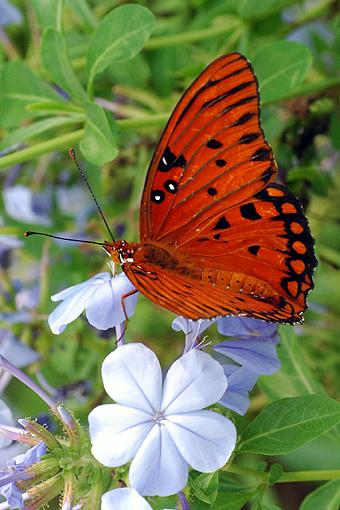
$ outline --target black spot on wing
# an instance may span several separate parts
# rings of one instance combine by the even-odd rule
[[[162,156],[158,165],[158,170],[162,172],[167,172],[171,170],[173,168],[179,167],[183,168],[186,164],[186,160],[183,155],[177,156],[167,147],[164,152]]]
[[[230,224],[227,219],[223,216],[217,221],[217,222],[215,226],[214,226],[212,230],[223,229],[229,228],[230,226]]]
[[[244,114],[239,118],[239,119],[232,124],[232,126],[237,126],[242,125],[246,123],[256,114],[252,112],[248,112]]]
[[[227,163],[226,160],[222,159],[217,159],[215,162],[215,163],[218,167],[222,167],[226,166]]]
[[[252,161],[263,161],[270,160],[271,158],[271,152],[268,148],[264,147],[261,147],[255,151],[251,158]]]
[[[260,133],[247,133],[249,134],[242,135],[239,140],[239,144],[248,144],[260,137]]]
[[[210,148],[211,149],[217,149],[222,147],[224,145],[221,142],[213,138],[206,143],[206,147]]]
[[[251,220],[256,220],[261,219],[261,217],[257,212],[254,203],[250,203],[240,206],[240,212],[243,218]]]
[[[164,191],[160,190],[152,190],[151,193],[151,201],[158,204],[163,202],[165,198],[165,194]]]
[[[178,184],[176,181],[172,180],[167,180],[166,182],[165,180],[164,186],[167,191],[173,194],[175,194],[178,190]]]
[[[211,187],[209,188],[208,188],[207,192],[210,196],[214,196],[218,193],[217,192],[216,188]]]
[[[248,247],[248,250],[251,254],[256,256],[260,248],[260,246],[258,245],[253,245]]]

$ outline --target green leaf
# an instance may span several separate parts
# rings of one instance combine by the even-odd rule
[[[272,401],[278,400],[281,398],[289,396],[299,396],[308,394],[323,393],[324,391],[322,385],[314,378],[307,365],[303,352],[303,346],[300,339],[296,336],[294,328],[290,326],[280,326],[280,335],[281,341],[277,348],[277,352],[281,363],[281,369],[270,377],[261,377],[258,382],[261,388]]]
[[[324,433],[340,422],[340,404],[331,398],[320,395],[306,395],[308,396],[285,398],[274,402],[265,408],[260,413],[244,432],[240,444],[240,451],[258,453],[269,455],[277,455],[290,452],[300,447]]]
[[[210,510],[239,510],[243,508],[245,504],[251,500],[255,495],[257,489],[253,489],[245,488],[240,486],[236,486],[225,492],[222,488],[219,492],[214,505],[207,508]]]
[[[61,27],[61,22],[64,0],[32,0],[32,6],[34,10],[38,20],[39,25],[44,29],[50,27],[57,28],[59,31]]]
[[[73,113],[84,114],[84,109],[69,102],[61,101],[53,101],[47,100],[49,101],[42,101],[38,103],[31,103],[26,106],[26,110],[31,111],[38,112],[36,111],[43,112],[54,113],[58,114],[63,113]]]
[[[200,500],[197,500],[189,505],[192,510],[241,510],[247,502],[248,502],[255,496],[257,489],[255,488],[246,488],[235,484],[231,484],[227,487],[220,486],[218,492],[216,500],[213,505],[204,502]]]
[[[86,94],[81,84],[73,70],[67,55],[65,42],[62,36],[54,28],[49,28],[44,34],[42,39],[41,54],[42,63],[52,80],[79,102],[84,102],[87,98]]]
[[[69,5],[78,17],[76,18],[80,18],[85,26],[86,29],[92,32],[93,29],[98,25],[98,21],[89,6],[86,0],[72,0]]]
[[[21,127],[11,132],[11,133],[1,140],[0,145],[0,150],[3,150],[33,137],[46,132],[57,127],[75,124],[80,122],[84,120],[84,116],[76,115],[72,117],[59,116],[41,120],[33,123],[28,126]]]
[[[313,510],[317,509],[328,510],[339,510],[340,494],[340,480],[334,480],[326,483],[311,493],[303,500],[300,510]]]
[[[108,115],[102,107],[94,103],[87,103],[85,107],[87,116],[84,135],[80,143],[80,148],[83,154],[88,161],[98,166],[102,165],[114,159],[118,153],[118,148],[116,142],[115,124],[112,117]]]
[[[216,499],[218,491],[218,481],[219,477],[218,475],[218,471],[211,473],[205,473],[198,476],[198,477],[191,481],[190,485],[193,492],[196,497],[200,500],[209,504],[213,504]]]
[[[312,64],[312,56],[309,49],[305,46],[296,42],[290,41],[277,41],[263,47],[256,53],[252,63],[258,79],[261,99],[261,103],[264,104],[275,101],[289,96],[292,92],[304,79]]]
[[[23,118],[32,117],[32,112],[28,112],[25,108],[28,103],[39,103],[48,100],[60,101],[60,96],[49,86],[42,81],[28,68],[22,62],[10,62],[4,65],[0,78],[0,107],[1,111],[0,120],[0,124],[7,127],[16,126]]]
[[[258,18],[271,15],[276,12],[281,10],[283,7],[292,3],[292,0],[261,0],[260,2],[257,0],[240,0],[238,8],[238,11],[241,16],[246,19],[253,18]]]
[[[277,482],[281,476],[283,472],[283,469],[281,465],[277,463],[273,463],[275,464],[272,464],[269,471],[268,480],[270,484],[273,484]]]
[[[111,63],[124,61],[130,59],[140,51],[150,35],[154,26],[154,16],[148,9],[140,5],[132,4],[128,4],[116,8],[103,18],[93,35],[89,48],[87,59],[88,85],[88,89],[92,90],[93,82],[97,74],[103,72]]]

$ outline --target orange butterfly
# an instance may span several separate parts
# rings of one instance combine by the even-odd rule
[[[238,53],[231,53],[216,60],[208,66],[185,93],[172,114],[154,154],[146,179],[140,210],[140,243],[114,242],[105,245],[114,260],[120,262],[125,273],[138,290],[154,302],[176,313],[191,319],[209,318],[227,315],[243,315],[267,320],[292,323],[301,320],[301,315],[306,308],[306,297],[313,285],[312,274],[317,262],[314,253],[314,242],[299,201],[282,185],[273,183],[278,171],[270,147],[266,141],[259,121],[259,97],[257,81],[251,66],[245,57]]]

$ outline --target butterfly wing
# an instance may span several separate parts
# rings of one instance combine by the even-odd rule
[[[219,58],[206,68],[184,95],[175,109],[157,147],[149,169],[142,198],[140,218],[141,241],[154,243],[175,251],[176,264],[152,264],[148,259],[133,265],[125,264],[122,268],[139,290],[152,300],[173,311],[193,319],[214,317],[220,315],[245,315],[274,321],[291,322],[299,321],[306,306],[306,295],[313,285],[312,276],[316,263],[313,249],[314,243],[306,220],[298,200],[285,188],[271,183],[277,171],[271,150],[264,137],[259,120],[259,98],[256,78],[248,61],[240,54],[235,53]]]
[[[163,133],[152,160],[147,176],[140,209],[140,231],[141,241],[153,239],[163,241],[167,244],[174,243],[179,237],[202,226],[209,217],[216,215],[229,206],[239,203],[265,187],[276,176],[276,167],[271,150],[264,137],[259,120],[259,98],[256,78],[250,64],[245,57],[237,53],[232,53],[218,59],[208,66],[189,88],[176,107]]]
[[[293,323],[301,321],[301,315],[306,308],[306,297],[313,284],[312,275],[317,262],[314,253],[314,242],[299,201],[282,185],[272,184],[255,195],[248,203],[228,209],[222,216],[196,236],[179,239],[176,253],[179,264],[171,269],[170,264],[156,265],[148,262],[141,265],[124,264],[124,270],[130,279],[139,290],[153,301],[176,313],[192,319],[209,318],[224,315],[243,315],[266,320]]]

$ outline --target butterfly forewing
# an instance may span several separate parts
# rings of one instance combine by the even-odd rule
[[[241,202],[263,188],[275,177],[276,169],[270,148],[266,142],[259,121],[259,103],[256,77],[247,59],[236,52],[217,60],[207,67],[187,91],[175,109],[157,147],[149,169],[142,199],[140,220],[141,240],[151,239],[162,240],[168,244],[173,243],[181,235],[200,228],[208,219],[226,208]]]

